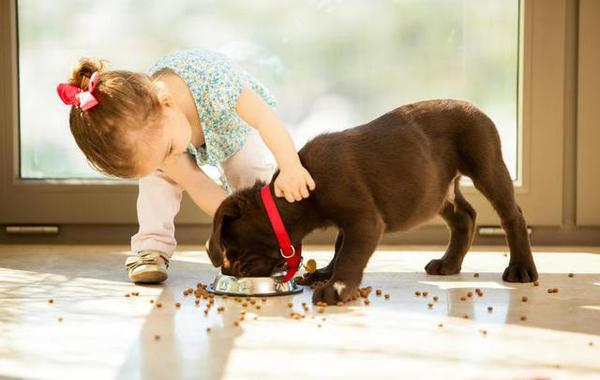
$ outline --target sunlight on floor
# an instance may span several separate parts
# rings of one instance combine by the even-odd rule
[[[0,328],[3,333],[0,342],[0,366],[6,374],[31,377],[45,378],[51,373],[51,378],[70,378],[72,373],[84,373],[93,367],[99,378],[108,378],[115,375],[123,364],[123,355],[136,340],[147,317],[152,310],[152,306],[145,298],[160,295],[161,289],[149,289],[145,291],[145,296],[127,303],[127,307],[123,307],[123,295],[135,288],[129,283],[77,277],[71,278],[49,273],[13,270],[0,267]]]
[[[129,283],[122,263],[129,252],[121,246],[95,247],[0,246],[0,376],[55,379],[133,379],[158,378],[231,379],[320,378],[359,379],[379,377],[470,379],[594,378],[600,371],[600,255],[578,249],[569,254],[537,249],[535,256],[541,276],[539,285],[504,283],[500,276],[508,261],[503,250],[484,251],[476,250],[467,255],[461,274],[442,277],[425,275],[423,268],[428,261],[441,255],[440,250],[428,249],[422,251],[383,248],[373,255],[362,282],[391,295],[389,299],[371,293],[369,306],[359,300],[342,307],[328,307],[322,312],[311,304],[310,288],[298,295],[260,300],[244,305],[232,299],[217,299],[205,316],[207,300],[195,304],[193,296],[183,297],[182,290],[211,281],[216,272],[201,247],[182,247],[172,260],[169,280],[165,285],[137,286]],[[319,265],[325,265],[333,254],[329,248],[307,246],[304,257],[316,259]],[[305,316],[299,320],[290,319],[291,311]],[[559,288],[558,294],[547,293],[549,288]],[[240,321],[241,310],[246,310],[244,321]]]

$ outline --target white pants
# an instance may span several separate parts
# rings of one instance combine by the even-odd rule
[[[155,171],[149,175],[139,179],[139,192],[137,202],[137,212],[140,231],[131,237],[131,247],[133,253],[146,249],[153,249],[161,251],[171,257],[176,247],[174,218],[179,211],[183,192],[183,188],[159,171]],[[273,158],[256,130],[252,129],[243,148],[230,157],[221,164],[221,169],[233,191],[254,185],[256,180],[269,181],[275,169]]]

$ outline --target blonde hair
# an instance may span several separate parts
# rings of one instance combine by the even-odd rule
[[[107,175],[123,178],[133,178],[137,176],[136,157],[136,152],[133,146],[126,137],[126,133],[142,131],[161,115],[159,102],[153,87],[151,78],[145,74],[119,70],[111,71],[104,71],[107,61],[82,57],[72,71],[69,83],[87,91],[90,77],[95,72],[99,72],[99,82],[93,93],[99,104],[84,112],[78,106],[72,106],[69,119],[71,132],[78,146],[95,169]]]

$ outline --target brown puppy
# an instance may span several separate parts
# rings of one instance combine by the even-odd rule
[[[327,266],[306,277],[305,284],[324,279],[329,281],[314,292],[313,302],[325,301],[329,304],[347,300],[359,286],[365,266],[384,232],[406,230],[439,215],[447,222],[450,230],[450,242],[443,257],[429,262],[425,268],[428,274],[445,275],[458,273],[474,236],[476,213],[459,191],[459,176],[469,176],[476,187],[491,203],[500,217],[510,250],[510,262],[503,275],[503,280],[511,282],[531,282],[538,278],[530,247],[525,221],[520,208],[515,202],[513,184],[502,158],[499,136],[493,122],[481,111],[467,102],[451,100],[430,100],[402,106],[366,124],[339,132],[323,134],[308,142],[299,152],[301,162],[314,178],[317,186],[308,199],[289,204],[284,198],[276,198],[276,204],[293,244],[297,244],[314,229],[333,225],[339,230],[333,259]],[[253,188],[241,190],[227,198],[216,211],[208,252],[214,266],[222,266],[223,273],[241,276],[267,276],[284,262],[259,194],[261,184],[257,183]]]

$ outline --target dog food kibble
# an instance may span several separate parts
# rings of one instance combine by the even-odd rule
[[[316,261],[313,259],[309,259],[306,264],[305,267],[306,271],[309,273],[311,273],[315,271],[317,266]]]
[[[439,323],[438,326],[440,328],[442,328],[444,326],[443,323]]]
[[[261,300],[263,303],[267,301],[267,299],[265,298],[261,298]]]
[[[239,321],[234,321],[233,323],[235,327],[236,325],[236,327],[240,325]]]
[[[249,305],[247,304],[249,303],[245,302],[241,304],[242,307],[246,307]]]
[[[382,290],[380,289],[376,289],[376,296],[381,296],[382,294]]]
[[[344,306],[344,302],[340,301],[339,301],[335,304],[338,306]]]
[[[207,333],[210,333],[211,329],[210,327],[207,327],[206,330]]]
[[[476,294],[480,297],[483,296],[483,291],[482,293],[481,289],[477,288],[478,289],[475,289]]]
[[[181,305],[178,301],[175,305],[176,308],[180,308],[181,306]]]
[[[225,308],[226,307],[221,306],[217,308],[217,312],[220,313],[224,312]]]
[[[466,297],[462,296],[464,297],[460,297],[461,302],[462,301],[466,301]]]
[[[428,295],[428,292],[424,291],[423,293],[422,291],[422,296],[425,297],[429,296]]]
[[[468,315],[464,315],[463,317],[464,319],[468,319],[470,317]]]
[[[468,293],[467,291],[467,297],[472,297],[473,295],[473,293],[469,291]]]
[[[205,309],[204,311],[204,315],[207,316],[209,312],[209,309]]]
[[[431,309],[433,306],[432,302],[431,304],[430,302],[428,305],[428,309],[429,307]]]
[[[63,320],[62,316],[61,318],[60,316],[58,319],[59,322],[62,322]]]
[[[522,303],[523,302],[527,302],[528,301],[528,297],[524,296],[521,298]]]
[[[128,293],[123,296],[127,297],[130,297],[130,294]]]
[[[479,273],[474,273],[474,277],[477,278],[479,277]]]
[[[293,303],[289,303],[287,304],[288,308],[292,308],[293,307]]]
[[[551,288],[546,290],[548,291],[546,292],[551,293],[558,293],[558,288]]]
[[[588,344],[588,346],[593,346],[593,342],[591,340]]]
[[[390,294],[386,293],[385,295],[384,293],[384,297],[387,301],[390,297]]]
[[[359,293],[360,297],[365,298],[366,298],[369,296],[372,289],[372,288],[373,287],[369,286],[367,287],[366,287],[359,289]]]
[[[487,308],[488,312],[492,312],[493,311],[493,307],[492,306],[488,306]]]
[[[155,335],[154,338],[155,340],[159,340],[160,338],[160,336],[159,335]]]
[[[573,273],[569,273],[568,276],[569,277],[571,278],[575,276],[574,275]]]
[[[320,328],[323,326],[320,324],[317,325],[319,329]]]
[[[539,282],[538,281],[534,281],[533,285],[535,286],[539,286]]]
[[[370,303],[369,299],[365,299],[364,302],[364,304],[368,306]]]
[[[483,329],[484,330],[481,330],[482,335],[486,336],[487,334],[487,330]]]
[[[201,300],[197,299],[195,301],[195,305],[199,305],[200,301]]]
[[[161,303],[157,303],[156,306],[157,308],[161,308],[162,306],[162,304]]]
[[[252,299],[250,300],[250,304],[255,305],[256,304],[256,300]]]
[[[520,319],[522,321],[524,321],[528,318],[525,316],[521,316]]]
[[[438,296],[434,296],[433,299],[433,301],[437,302],[439,299],[439,297]]]
[[[418,296],[422,295],[421,294],[421,292],[419,291],[415,291],[415,295]]]
[[[261,309],[261,305],[256,305],[256,309],[259,310]]]

